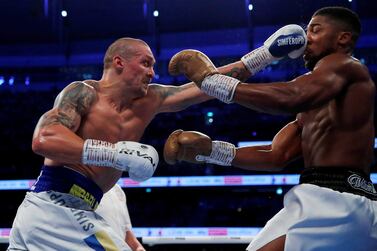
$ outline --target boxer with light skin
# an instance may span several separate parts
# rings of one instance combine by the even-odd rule
[[[326,7],[315,12],[309,23],[307,31],[307,45],[303,57],[309,72],[289,82],[265,83],[243,83],[233,78],[219,74],[206,55],[196,58],[185,58],[184,51],[174,56],[171,62],[170,69],[173,74],[183,73],[192,80],[205,92],[227,103],[234,102],[254,110],[274,114],[294,114],[297,118],[279,131],[273,139],[271,145],[267,145],[237,148],[231,143],[211,140],[208,136],[198,132],[177,130],[170,135],[165,145],[164,156],[167,163],[174,164],[178,161],[186,161],[196,163],[212,163],[225,166],[233,166],[248,170],[275,171],[281,170],[291,161],[299,157],[303,157],[305,168],[300,177],[300,184],[291,189],[285,196],[283,209],[271,219],[246,250],[306,250],[347,250],[351,251],[375,250],[377,246],[377,193],[370,179],[370,170],[373,159],[374,133],[374,108],[375,86],[366,66],[351,56],[362,27],[357,14],[345,8],[339,7]]]
[[[155,84],[150,84],[155,75],[154,68],[155,60],[151,50],[144,41],[131,38],[122,38],[115,41],[108,49],[105,55],[103,77],[98,81],[92,80],[76,81],[65,87],[56,98],[53,108],[42,115],[34,131],[32,146],[34,152],[44,157],[44,164],[40,175],[18,210],[11,232],[9,250],[90,250],[104,247],[123,250],[124,240],[117,235],[109,225],[99,220],[95,212],[103,194],[113,187],[125,170],[133,180],[143,181],[151,177],[158,165],[159,157],[153,146],[139,143],[145,129],[154,117],[159,113],[181,111],[189,106],[203,102],[212,98],[201,91],[193,82],[179,86]],[[252,74],[239,61],[219,68],[221,73],[245,80]],[[256,65],[260,71],[268,62],[261,57]],[[287,45],[287,53],[298,48]]]

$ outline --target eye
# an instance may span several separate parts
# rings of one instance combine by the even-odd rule
[[[144,62],[143,60],[143,65],[146,67],[150,67],[151,63],[149,61],[145,60]]]

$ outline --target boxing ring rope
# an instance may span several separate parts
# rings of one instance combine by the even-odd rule
[[[140,228],[136,227],[132,229],[136,237],[141,238],[143,244],[149,245],[174,244],[247,244],[251,242],[253,238],[262,228],[244,227],[236,228],[238,227],[200,227],[162,228]],[[0,243],[8,243],[11,228],[0,228]]]
[[[229,236],[198,236],[196,237],[192,236],[190,237],[142,237],[142,243],[151,246],[155,245],[172,244],[245,244],[249,244],[254,238],[250,236],[237,236],[233,237]]]

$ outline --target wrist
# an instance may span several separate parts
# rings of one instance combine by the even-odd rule
[[[116,153],[116,150],[115,145],[109,142],[99,140],[91,139],[87,139],[84,143],[82,157],[82,163],[87,165],[104,166],[109,167],[113,167]]]
[[[265,68],[266,66],[270,64],[274,61],[279,59],[280,58],[273,57],[269,50],[266,46],[262,46],[248,53],[241,58],[241,60],[250,73],[253,75]]]
[[[236,149],[234,145],[230,143],[222,141],[212,141],[212,150],[210,155],[209,156],[197,155],[196,158],[197,161],[205,161],[206,163],[210,163],[225,166],[231,166],[236,154]]]
[[[207,76],[202,82],[201,89],[202,91],[210,96],[212,96],[226,103],[231,103],[233,99],[235,90],[240,81],[234,78],[225,75],[219,74],[215,74],[213,75]]]

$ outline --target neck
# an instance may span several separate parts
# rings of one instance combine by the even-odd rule
[[[130,107],[136,97],[132,97],[126,87],[126,86],[122,80],[118,78],[111,78],[111,77],[104,74],[99,82],[99,91],[106,100],[115,107],[116,110],[121,111],[128,107]]]

